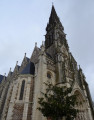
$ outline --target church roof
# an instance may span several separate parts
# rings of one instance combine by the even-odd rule
[[[34,75],[35,71],[35,67],[33,62],[29,62],[26,66],[21,73],[22,74],[30,74]]]
[[[4,77],[3,75],[0,75],[0,83],[1,83]]]

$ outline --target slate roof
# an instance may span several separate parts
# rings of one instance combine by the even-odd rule
[[[3,75],[0,75],[0,83],[1,83],[4,77]]]
[[[33,62],[29,62],[26,66],[21,73],[22,74],[30,74],[34,75],[35,71],[35,67]]]

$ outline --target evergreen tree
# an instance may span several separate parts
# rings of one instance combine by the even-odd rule
[[[43,97],[39,98],[38,104],[39,102],[40,106],[39,108],[38,106],[38,110],[41,111],[44,116],[51,119],[52,120],[62,120],[63,117],[67,118],[65,119],[68,120],[72,120],[76,117],[78,110],[76,109],[75,108],[76,101],[77,95],[71,95],[72,89],[73,88],[67,88],[63,86],[60,87],[58,84],[54,85],[50,83],[45,83],[46,87],[46,91],[47,92],[43,93],[42,94]]]

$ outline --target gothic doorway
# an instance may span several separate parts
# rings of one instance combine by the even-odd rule
[[[77,94],[77,103],[75,107],[79,110],[79,111],[76,118],[74,119],[77,120],[89,120],[88,113],[88,107],[86,99],[85,99],[81,93],[77,90],[73,93],[76,94]]]

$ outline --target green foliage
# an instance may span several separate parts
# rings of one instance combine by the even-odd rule
[[[72,89],[70,88],[59,87],[58,85],[53,85],[49,83],[45,83],[46,87],[47,85],[46,92],[41,94],[44,96],[40,98],[39,99],[38,103],[40,104],[40,107],[38,107],[38,110],[41,111],[44,116],[48,118],[49,118],[50,116],[51,120],[57,120],[62,119],[65,115],[66,119],[67,120],[73,120],[75,118],[78,111],[78,109],[77,111],[74,107],[76,103],[76,95],[71,95]]]

